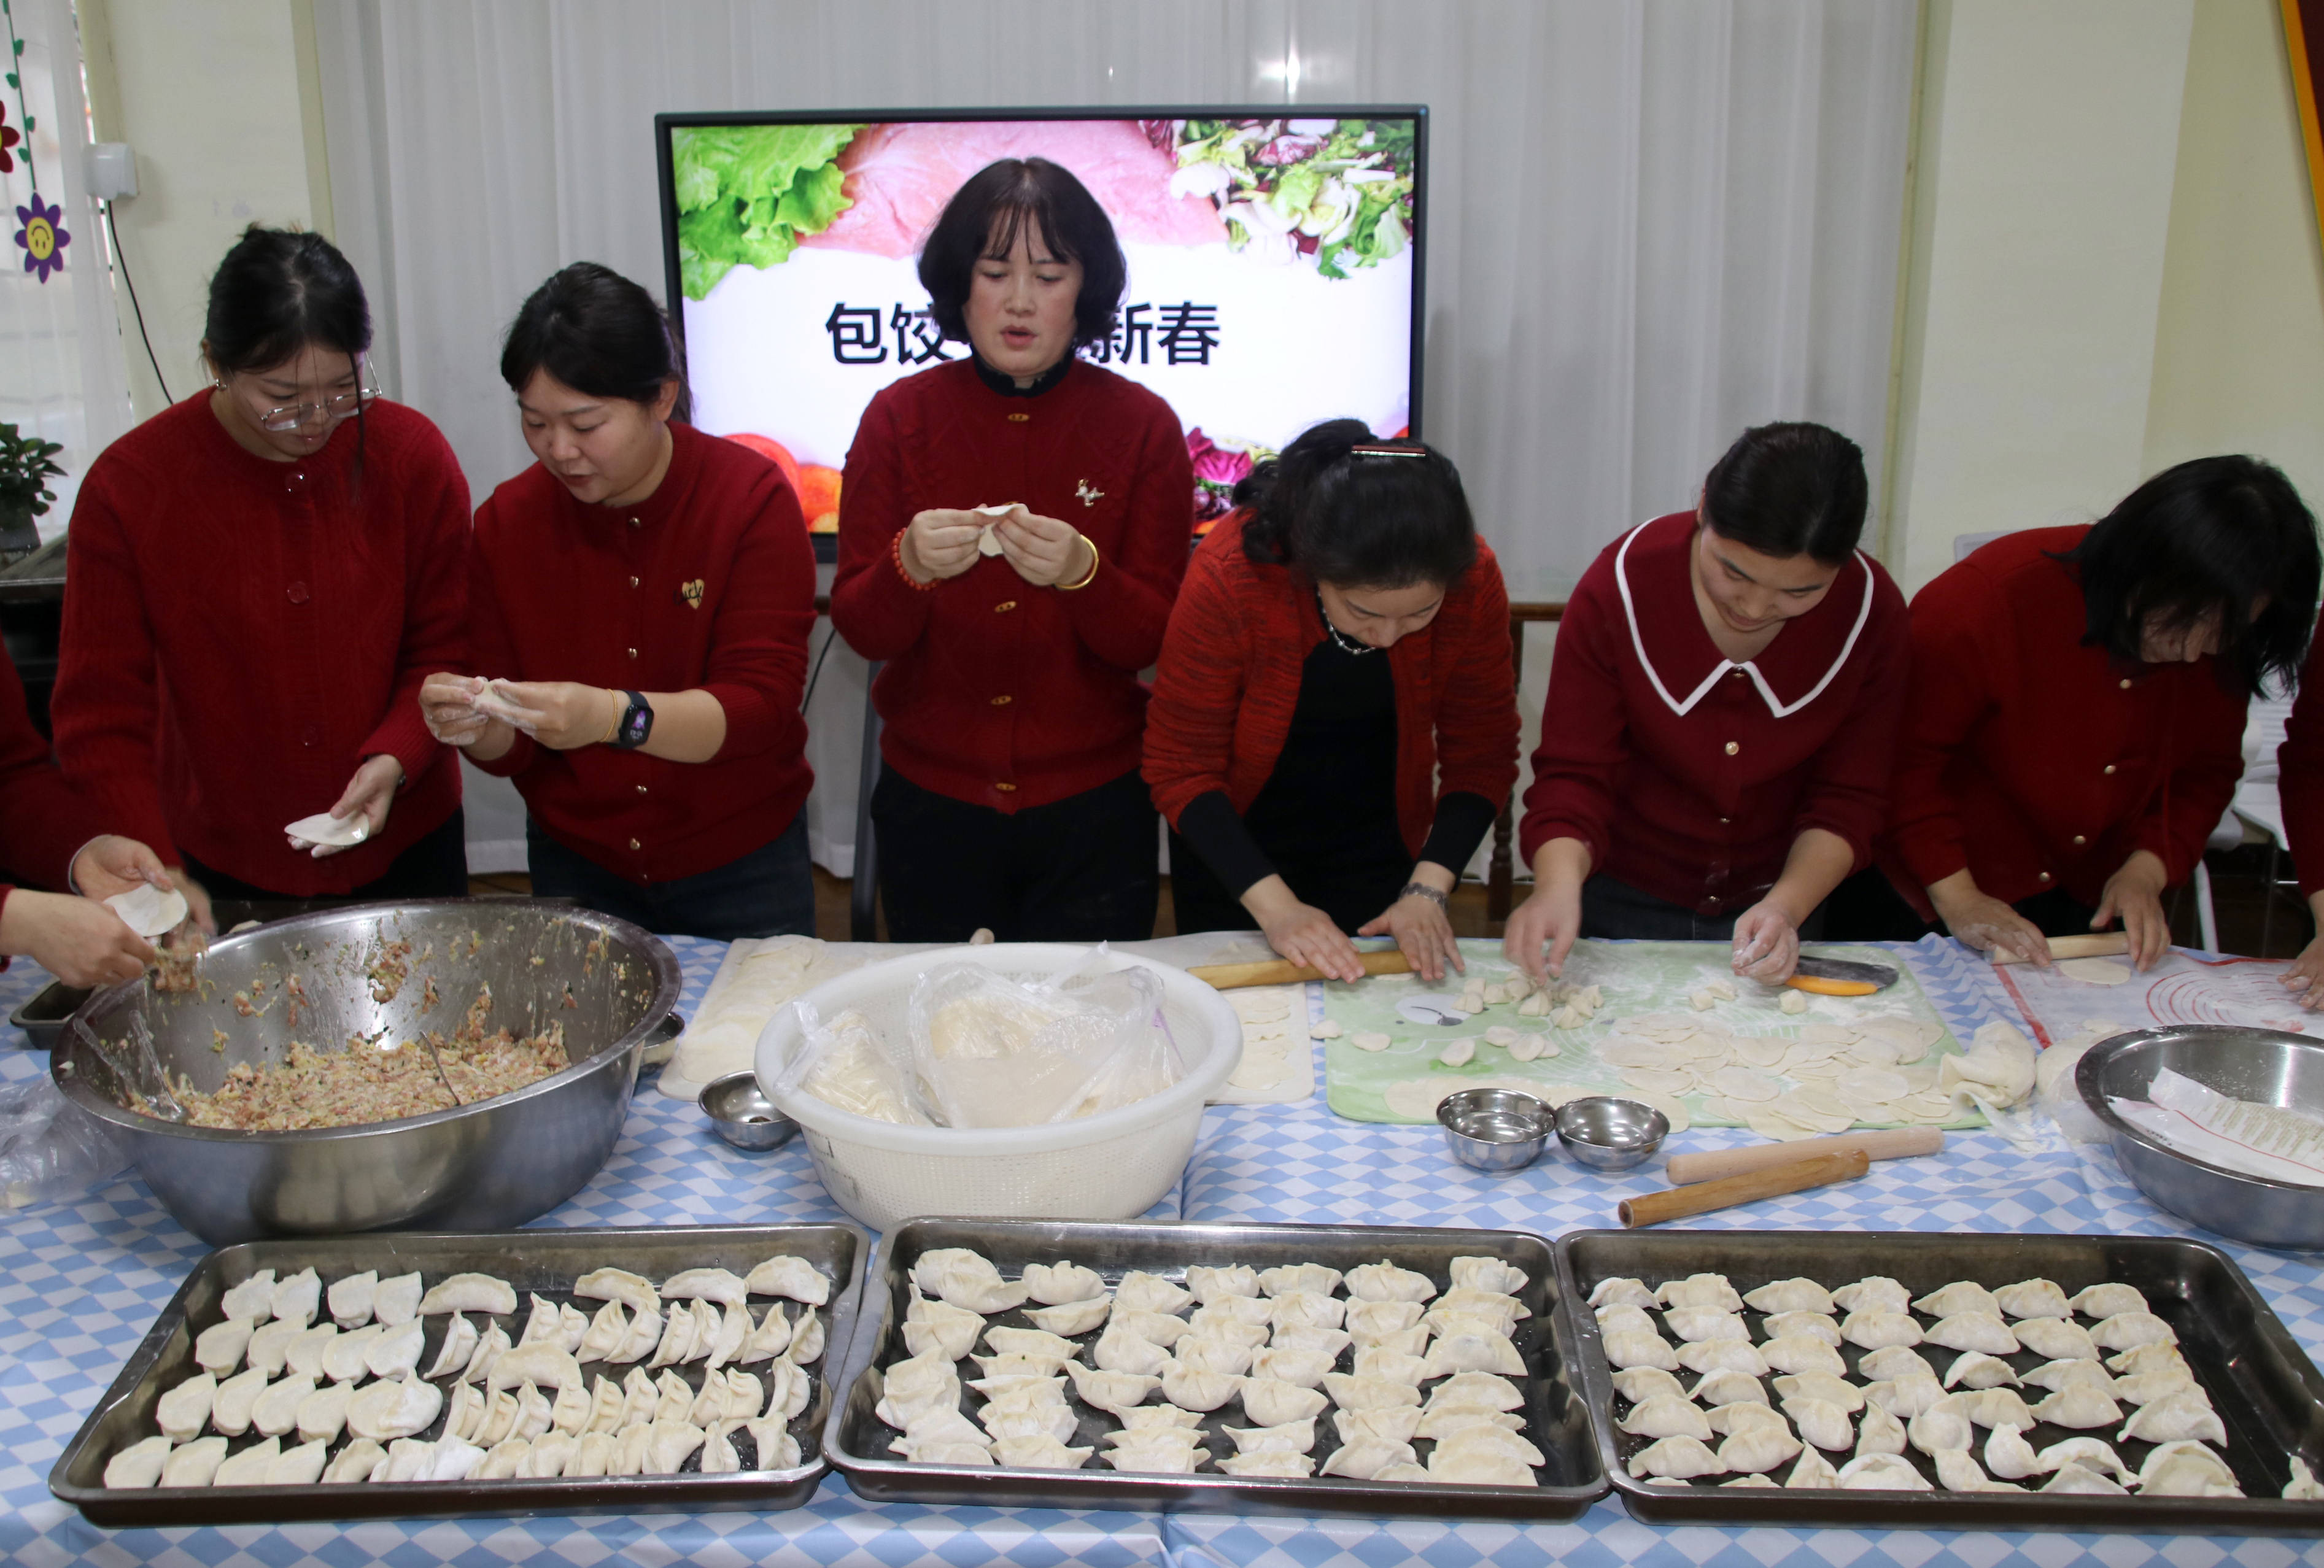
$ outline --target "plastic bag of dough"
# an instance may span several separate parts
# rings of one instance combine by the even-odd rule
[[[772,1087],[775,1097],[802,1091],[849,1113],[903,1125],[933,1125],[936,1121],[923,1102],[907,1070],[878,1038],[862,1014],[852,1009],[842,1011],[826,1027],[809,1003],[796,1002],[802,1042]]]
[[[740,942],[678,1041],[670,1067],[659,1080],[665,1093],[692,1100],[700,1086],[727,1074],[752,1067],[756,1045],[767,1021],[779,1008],[824,982],[849,965],[833,958],[823,943],[809,937],[790,936]]]
[[[11,1211],[38,1202],[76,1199],[128,1163],[107,1126],[65,1098],[47,1075],[0,1090],[0,1201]]]
[[[1184,1065],[1162,1020],[1159,980],[1141,966],[1105,971],[1107,954],[1102,945],[1066,973],[1041,982],[1019,982],[976,963],[938,964],[920,978],[907,1006],[913,1070],[938,1120],[954,1128],[1019,1127],[1061,1121],[1134,1102],[1177,1082]]]
[[[2072,1036],[2055,1041],[2040,1054],[2035,1069],[2035,1102],[2055,1123],[2070,1142],[2087,1144],[2104,1144],[2110,1141],[2109,1134],[2080,1096],[2075,1080],[2076,1067],[2089,1048],[2125,1029],[2094,1019]]]
[[[2039,1149],[2049,1140],[2026,1106],[2035,1089],[2037,1054],[2029,1039],[2007,1021],[1997,1019],[1978,1028],[1967,1055],[1944,1058],[1940,1064],[1937,1086],[1960,1111],[1981,1111],[1995,1129],[2020,1148]]]

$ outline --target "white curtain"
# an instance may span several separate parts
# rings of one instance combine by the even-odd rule
[[[529,461],[495,368],[498,334],[529,290],[566,262],[594,258],[659,289],[663,272],[650,116],[663,110],[1416,101],[1433,116],[1423,432],[1455,457],[1517,599],[1561,598],[1604,543],[1639,518],[1690,504],[1708,464],[1745,425],[1784,417],[1822,420],[1858,439],[1880,486],[1917,18],[1912,0],[316,0],[338,237],[370,284],[393,389],[441,423],[479,496]],[[809,715],[819,782],[808,825],[818,861],[844,874],[850,867],[863,667],[842,648],[832,653]]]

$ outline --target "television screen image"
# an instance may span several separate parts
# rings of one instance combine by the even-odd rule
[[[915,113],[908,115],[667,115],[658,117],[668,294],[680,314],[697,428],[755,446],[793,475],[812,529],[835,530],[844,457],[863,407],[890,382],[967,353],[966,345],[941,340],[916,272],[918,249],[945,204],[968,177],[999,158],[1043,156],[1073,171],[1110,215],[1128,263],[1128,283],[1113,332],[1081,355],[1150,387],[1176,411],[1195,463],[1197,524],[1224,513],[1234,481],[1311,424],[1352,415],[1384,438],[1414,430],[1418,389],[1426,120],[1417,106],[1284,110],[1279,107],[1172,110]]]

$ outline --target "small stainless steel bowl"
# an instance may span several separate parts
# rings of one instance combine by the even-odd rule
[[[1593,1169],[1614,1172],[1628,1169],[1645,1162],[1657,1151],[1669,1130],[1669,1121],[1662,1112],[1637,1102],[1607,1096],[1591,1096],[1567,1102],[1557,1112],[1554,1128],[1560,1141],[1577,1162]]]
[[[706,1085],[700,1096],[700,1106],[718,1135],[735,1148],[754,1152],[771,1150],[788,1141],[798,1131],[798,1123],[783,1114],[759,1087],[754,1072],[746,1069],[724,1075]]]
[[[640,1056],[641,1069],[661,1067],[672,1058],[678,1040],[687,1027],[685,1018],[672,1010],[647,1038]]]
[[[2324,1191],[2229,1170],[2172,1149],[2121,1118],[2111,1100],[2144,1101],[2156,1073],[2167,1067],[2229,1097],[2315,1114],[2324,1111],[2324,1044],[2301,1034],[2251,1027],[2187,1024],[2130,1032],[2094,1045],[2075,1065],[2075,1081],[2080,1098],[2108,1132],[2117,1161],[2131,1179],[2155,1204],[2219,1234],[2256,1245],[2308,1250],[2324,1248]]]
[[[1508,1089],[1482,1087],[1457,1092],[1439,1103],[1436,1117],[1444,1130],[1448,1148],[1458,1163],[1489,1173],[1508,1173],[1533,1164],[1545,1148],[1554,1121],[1550,1106],[1534,1096]]]

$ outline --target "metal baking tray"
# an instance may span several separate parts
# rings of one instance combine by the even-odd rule
[[[1969,1528],[2062,1526],[2108,1534],[2177,1531],[2241,1534],[2314,1534],[2324,1527],[2324,1503],[2283,1501],[2291,1454],[2324,1467],[2324,1379],[2231,1259],[2215,1247],[2185,1239],[2081,1235],[1602,1231],[1572,1232],[1557,1242],[1558,1269],[1581,1343],[1580,1379],[1604,1468],[1630,1513],[1640,1521]],[[1960,1278],[1992,1287],[2046,1277],[2070,1295],[2102,1280],[2135,1286],[2169,1324],[2230,1434],[2227,1454],[2246,1499],[1720,1488],[1712,1477],[1687,1486],[1650,1485],[1628,1474],[1627,1461],[1647,1443],[1614,1426],[1616,1396],[1587,1296],[1605,1277],[1637,1277],[1651,1285],[1700,1272],[1724,1273],[1738,1291],[1799,1276],[1834,1287],[1868,1276],[1887,1275],[1919,1296]],[[2153,1445],[2098,1431],[2135,1471]],[[2036,1449],[2076,1434],[2044,1425],[2026,1435]],[[1933,1483],[1933,1464],[1913,1450],[1904,1456]],[[2021,1372],[2043,1359],[2023,1351],[2006,1359]],[[1843,1346],[1852,1381],[1859,1350]]]
[[[50,1490],[97,1525],[139,1526],[417,1516],[788,1508],[806,1502],[828,1468],[819,1444],[830,1401],[828,1372],[841,1361],[854,1330],[869,1240],[853,1224],[820,1224],[614,1229],[546,1228],[493,1233],[374,1233],[341,1238],[261,1241],[216,1250],[197,1265],[51,1469]],[[107,1490],[101,1479],[110,1455],[156,1431],[154,1407],[161,1393],[198,1370],[191,1358],[194,1335],[221,1319],[220,1300],[226,1288],[271,1266],[280,1277],[313,1265],[325,1282],[371,1268],[386,1275],[419,1269],[429,1286],[448,1274],[475,1270],[507,1279],[519,1292],[519,1312],[501,1323],[513,1339],[521,1332],[530,1293],[593,1311],[603,1303],[576,1301],[569,1287],[581,1275],[604,1265],[625,1268],[657,1281],[690,1267],[725,1267],[740,1273],[778,1251],[805,1257],[833,1280],[825,1356],[814,1364],[811,1402],[788,1428],[801,1447],[803,1464],[787,1471],[706,1475],[689,1469],[670,1476]],[[421,1368],[438,1352],[449,1316],[430,1316]],[[701,1368],[672,1368],[699,1388]],[[420,1437],[440,1436],[442,1416]],[[233,1444],[236,1450],[259,1438],[254,1432]]]
[[[1514,1231],[1389,1227],[911,1219],[887,1233],[825,1433],[824,1453],[860,1497],[941,1505],[1023,1506],[1295,1516],[1412,1516],[1560,1519],[1576,1518],[1608,1490],[1582,1406],[1568,1373],[1576,1346],[1549,1244],[1540,1237]],[[1137,1268],[1183,1282],[1187,1265],[1269,1267],[1314,1260],[1343,1270],[1386,1258],[1448,1286],[1451,1258],[1495,1255],[1528,1273],[1522,1298],[1534,1314],[1519,1324],[1516,1342],[1529,1368],[1526,1434],[1549,1457],[1536,1488],[1370,1482],[1338,1478],[1237,1478],[1213,1470],[1187,1476],[1113,1471],[1096,1455],[1079,1471],[914,1464],[890,1453],[894,1432],[875,1417],[882,1367],[905,1356],[901,1333],[911,1266],[924,1251],[954,1246],[976,1250],[1013,1277],[1028,1264],[1070,1259],[1116,1281]],[[1220,1427],[1247,1423],[1232,1401],[1202,1421],[1214,1456],[1234,1452]],[[1074,1400],[1083,1417],[1071,1445],[1095,1445],[1117,1423]],[[1314,1457],[1319,1465],[1339,1443],[1328,1413],[1318,1417]],[[1025,1325],[1022,1310],[990,1317],[994,1326]]]
[[[53,1049],[72,1013],[93,994],[92,991],[68,987],[61,982],[52,982],[23,1002],[11,1013],[8,1021],[26,1037],[23,1044],[32,1049]]]

